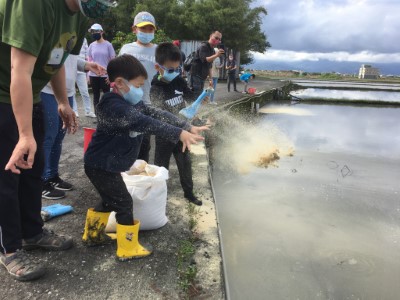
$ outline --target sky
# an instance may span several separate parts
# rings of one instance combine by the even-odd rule
[[[400,63],[400,0],[288,0],[256,0],[253,4],[257,6],[264,6],[269,14],[263,18],[262,28],[272,46],[265,54],[253,53],[255,60],[287,61],[315,61],[324,60],[346,62],[351,61],[373,63]]]

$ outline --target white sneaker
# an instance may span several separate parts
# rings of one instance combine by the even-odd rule
[[[86,118],[87,117],[96,118],[96,117],[95,113],[91,112],[87,113],[85,113]]]
[[[77,118],[78,116],[79,118],[79,113],[76,111],[74,111],[74,112]]]

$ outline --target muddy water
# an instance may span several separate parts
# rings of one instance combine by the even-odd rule
[[[294,106],[307,114],[282,113],[282,106],[270,105],[264,108],[268,113],[254,126],[264,131],[264,140],[283,140],[286,148],[289,140],[294,149],[294,156],[283,156],[272,166],[265,168],[252,167],[245,174],[230,164],[224,151],[224,157],[217,158],[213,173],[213,179],[222,239],[228,294],[231,299],[399,299],[400,285],[400,109],[299,104]],[[242,150],[236,146],[232,151],[232,157]],[[278,132],[270,128],[278,128],[280,139],[273,136]],[[279,108],[280,113],[274,113],[274,108]],[[229,148],[225,141],[225,149]]]

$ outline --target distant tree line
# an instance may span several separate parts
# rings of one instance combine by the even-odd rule
[[[154,15],[159,31],[156,35],[156,43],[173,39],[186,40],[207,40],[210,32],[215,29],[221,31],[223,35],[223,42],[227,47],[241,52],[241,63],[246,64],[252,62],[250,51],[264,52],[271,46],[261,29],[262,17],[267,14],[266,8],[259,6],[252,6],[253,0],[134,0],[120,0],[118,7],[114,9],[104,18],[95,22],[101,23],[106,32],[107,40],[113,40],[116,50],[126,41],[128,42],[135,39],[134,35],[130,33],[134,16],[141,11],[147,11]]]

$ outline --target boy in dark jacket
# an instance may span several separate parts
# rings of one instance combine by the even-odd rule
[[[110,61],[107,67],[108,76],[114,91],[104,95],[97,106],[98,125],[86,152],[84,158],[85,170],[86,174],[101,196],[101,202],[94,208],[89,209],[87,213],[83,242],[89,245],[103,244],[109,240],[104,231],[110,212],[115,210],[117,223],[117,259],[122,260],[142,257],[152,254],[152,249],[141,246],[138,240],[139,220],[134,220],[132,198],[128,191],[120,173],[130,169],[137,157],[142,139],[142,135],[147,133],[161,136],[172,143],[183,142],[184,148],[190,148],[191,144],[204,139],[198,134],[208,127],[195,127],[167,112],[146,105],[141,101],[143,94],[142,87],[147,77],[147,72],[141,63],[131,55],[122,55]]]
[[[180,66],[181,56],[179,48],[171,43],[163,43],[158,45],[155,56],[156,64],[156,68],[158,72],[152,80],[150,92],[150,98],[153,105],[182,118],[179,114],[180,110],[186,107],[185,100],[195,101],[196,95],[188,86],[186,82],[180,75]],[[184,193],[184,197],[192,203],[200,206],[202,203],[193,193],[193,184],[190,154],[179,140],[177,143],[160,136],[156,136],[155,140],[156,142],[155,157],[154,161],[155,165],[162,166],[168,169],[171,155],[174,155],[180,176],[180,180]]]

